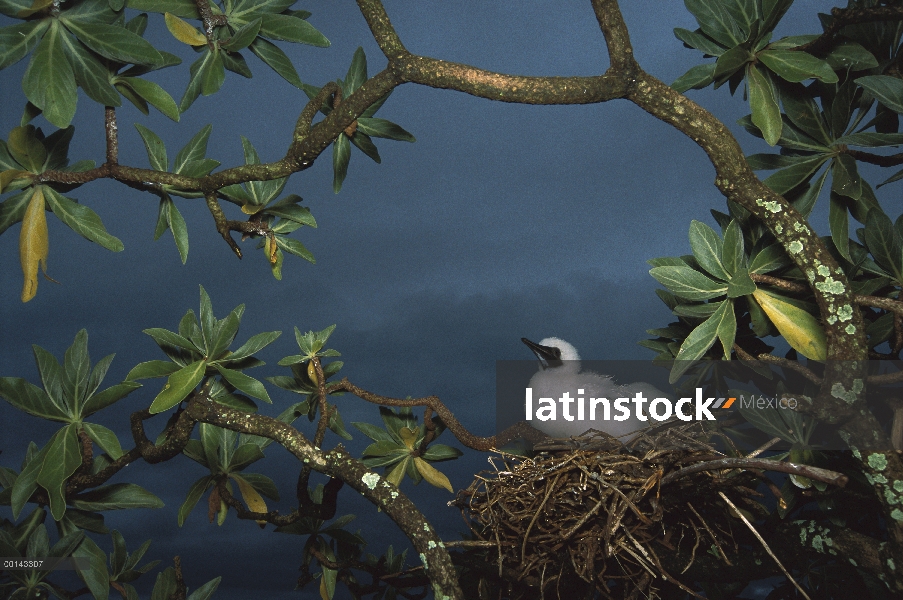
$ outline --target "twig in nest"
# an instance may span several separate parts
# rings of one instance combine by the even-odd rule
[[[806,600],[812,600],[786,569],[772,551],[766,542],[757,531],[754,527],[724,493],[719,490],[719,494],[729,506],[751,531],[786,576],[799,591]]]
[[[547,488],[545,496],[535,513],[524,535],[524,539],[522,544],[521,551],[522,561],[525,556],[525,551],[530,532],[546,503],[551,496],[562,473],[559,473]]]
[[[699,519],[717,547],[722,558],[728,566],[733,566],[727,557],[725,552],[723,550],[719,541],[706,522],[696,510],[689,501],[687,505],[697,518]]]

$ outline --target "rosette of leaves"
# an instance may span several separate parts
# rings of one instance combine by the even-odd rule
[[[306,399],[297,405],[299,411],[307,414],[309,421],[315,421],[320,404],[318,400],[319,389],[316,372],[312,360],[315,356],[319,359],[340,356],[339,352],[333,349],[323,349],[336,326],[332,325],[318,332],[309,331],[304,334],[295,326],[295,335],[301,354],[284,357],[277,363],[281,366],[289,366],[294,376],[273,376],[266,379],[275,385],[295,393],[305,395]],[[336,405],[330,404],[329,408],[328,426],[331,431],[346,439],[353,439],[344,427],[343,421]],[[327,363],[320,362],[326,380],[334,376],[343,366],[343,361],[334,361]]]
[[[15,25],[0,28],[0,69],[11,65],[32,54],[23,78],[23,90],[29,102],[42,111],[48,121],[60,128],[68,127],[75,113],[78,87],[82,87],[89,97],[107,106],[121,105],[120,93],[145,111],[149,102],[171,118],[179,118],[174,102],[159,86],[138,77],[146,72],[180,63],[178,58],[159,51],[141,37],[146,19],[138,17],[125,24],[122,18],[122,3],[105,0],[85,0],[61,3],[50,0],[1,0],[0,13],[24,21]],[[117,76],[118,70],[128,63],[137,67]]]
[[[112,542],[112,551],[108,556],[91,538],[86,537],[73,553],[74,557],[86,559],[89,565],[88,569],[79,570],[77,573],[96,600],[106,600],[109,596],[109,591],[112,586],[123,598],[137,598],[137,590],[130,584],[155,567],[161,561],[155,560],[138,566],[150,546],[151,540],[147,540],[133,552],[129,553],[124,538],[119,531],[113,530],[111,534]]]
[[[750,273],[766,273],[789,263],[782,249],[778,244],[754,245],[751,256],[747,255],[744,234],[737,220],[732,219],[725,225],[723,237],[706,224],[696,221],[691,222],[689,233],[692,256],[651,259],[651,275],[667,288],[669,295],[660,294],[682,321],[679,325],[648,332],[661,338],[643,344],[661,353],[659,357],[675,360],[669,380],[673,383],[698,360],[709,353],[717,341],[721,343],[716,356],[729,359],[737,336],[737,311],[748,313],[749,324],[758,337],[768,335],[773,325],[792,348],[807,358],[824,361],[826,354],[826,343],[823,329],[807,304],[773,290],[757,287],[750,277]]]
[[[241,51],[248,49],[288,82],[301,89],[303,85],[289,58],[273,41],[284,41],[328,48],[330,42],[315,28],[305,20],[311,15],[306,11],[288,10],[297,0],[226,0],[220,4],[210,2],[210,9],[216,21],[210,39],[183,18],[200,20],[196,3],[191,0],[128,0],[126,4],[131,8],[165,14],[166,26],[176,39],[192,47],[201,56],[191,65],[189,83],[180,103],[180,110],[184,112],[201,95],[208,96],[219,90],[225,80],[225,69],[248,78],[253,76]]]
[[[167,376],[167,383],[154,399],[149,409],[152,414],[163,412],[177,405],[190,395],[201,382],[208,378],[219,376],[223,391],[219,393],[213,388],[215,380],[210,382],[211,397],[221,403],[245,410],[255,406],[252,400],[230,393],[235,390],[268,403],[272,403],[266,390],[261,382],[243,373],[245,369],[266,364],[252,356],[277,339],[282,332],[266,332],[254,335],[234,351],[228,350],[237,335],[245,305],[236,306],[224,319],[215,319],[210,299],[204,288],[200,285],[200,324],[193,311],[189,309],[179,323],[178,333],[159,328],[145,329],[170,360],[166,361],[157,360],[140,363],[132,369],[126,377],[126,381]]]
[[[463,454],[459,449],[443,444],[431,444],[423,454],[419,454],[426,428],[418,424],[409,407],[403,407],[396,412],[387,407],[380,406],[380,414],[386,429],[364,422],[354,422],[354,426],[375,442],[364,449],[362,462],[370,468],[386,466],[386,480],[399,487],[406,473],[417,485],[423,478],[432,485],[454,492],[449,479],[440,471],[433,467],[431,463],[455,459]],[[445,430],[445,426],[440,419],[434,417],[433,421],[436,426],[435,434],[436,438]]]
[[[307,207],[297,206],[303,199],[299,196],[292,194],[275,201],[285,188],[288,177],[265,181],[250,181],[243,184],[233,184],[219,190],[219,194],[229,201],[240,206],[243,213],[256,216],[260,223],[272,230],[272,235],[265,236],[258,247],[263,249],[275,278],[280,281],[282,277],[281,272],[285,251],[314,263],[315,259],[310,251],[299,241],[288,235],[302,226],[317,227],[317,223]],[[241,136],[246,165],[260,164],[259,156],[250,141]]]
[[[315,558],[314,550],[331,561],[346,564],[357,559],[366,541],[359,533],[352,533],[343,529],[357,516],[349,514],[337,518],[330,523],[312,516],[305,516],[288,525],[277,527],[276,532],[308,536],[302,552],[301,570],[309,573],[311,561]],[[320,590],[321,598],[330,599],[334,597],[338,575],[338,571],[321,564],[321,572],[313,577],[320,577]],[[323,503],[324,486],[320,484],[313,489],[308,489],[308,493],[313,503],[318,505]]]
[[[263,495],[274,501],[279,501],[278,489],[270,478],[262,474],[243,472],[247,467],[264,457],[263,450],[273,441],[267,438],[242,434],[205,423],[199,426],[200,439],[190,439],[183,450],[185,455],[211,471],[193,483],[178,513],[178,523],[180,527],[204,493],[215,485],[218,480],[226,479],[227,489],[231,492],[231,482],[235,482],[249,510],[264,513],[268,511]],[[211,492],[208,503],[210,515],[218,514],[218,524],[222,524],[229,508],[218,494]],[[290,424],[302,413],[294,404],[278,416],[280,421]],[[257,521],[262,528],[266,521]]]
[[[13,406],[31,415],[64,424],[43,448],[30,447],[21,471],[16,477],[5,499],[11,504],[13,515],[16,519],[38,486],[46,490],[54,520],[60,521],[66,513],[67,502],[78,508],[90,511],[123,508],[116,503],[132,494],[143,505],[160,506],[159,499],[138,486],[123,484],[102,487],[75,497],[66,497],[66,480],[82,465],[82,445],[78,433],[83,433],[102,449],[114,461],[124,454],[115,432],[99,424],[87,422],[86,418],[118,401],[141,385],[132,381],[126,381],[98,391],[114,355],[105,356],[91,369],[87,345],[88,336],[84,329],[76,334],[73,344],[66,350],[62,365],[53,355],[37,345],[32,346],[44,390],[21,378],[0,377],[0,396]]]
[[[171,231],[183,264],[187,261],[189,245],[186,222],[172,199],[173,195],[189,198],[202,197],[202,192],[183,190],[171,184],[163,184],[150,190],[161,197],[158,218],[154,234],[155,241],[168,229]],[[209,123],[190,139],[177,153],[171,167],[171,173],[193,177],[202,177],[207,175],[221,163],[206,157],[207,147],[212,128]],[[148,128],[136,123],[135,125],[145,146],[151,168],[157,171],[168,172],[170,166],[165,145],[160,137]]]
[[[390,95],[391,91],[368,108],[348,127],[338,137],[333,144],[334,192],[339,192],[346,177],[351,154],[351,143],[377,163],[381,163],[380,155],[371,138],[375,137],[410,142],[416,141],[414,136],[398,125],[388,120],[373,117]],[[342,93],[342,98],[336,98],[331,105],[327,103],[321,107],[321,112],[327,115],[341,103],[342,99],[347,98],[363,85],[368,78],[366,58],[363,50],[360,46],[354,54],[345,79],[337,81]],[[311,86],[304,86],[305,92],[312,101],[321,89]]]
[[[811,79],[828,84],[839,82],[835,70],[857,70],[878,66],[874,56],[859,43],[851,41],[836,45],[824,59],[795,49],[819,36],[794,36],[771,42],[773,31],[791,4],[793,0],[684,0],[687,7],[696,19],[700,27],[694,31],[678,28],[674,30],[675,36],[687,46],[702,51],[706,56],[715,57],[717,61],[693,67],[671,85],[680,92],[690,89],[700,89],[714,83],[715,89],[727,82],[732,95],[742,82],[746,81],[753,123],[770,146],[779,143],[784,125],[779,106],[779,87],[785,82],[798,83]]]
[[[84,538],[83,531],[75,531],[60,538],[52,547],[46,528],[42,523],[30,530],[29,536],[16,539],[4,530],[0,529],[0,554],[6,559],[40,559],[69,557]],[[11,581],[7,583],[0,583],[0,595],[5,598],[15,599],[38,598],[56,596],[56,591],[46,579],[53,571],[36,569],[6,570]]]
[[[7,142],[0,140],[0,191],[23,190],[0,203],[0,234],[15,223],[22,222],[19,241],[20,262],[23,272],[22,302],[27,302],[35,296],[37,290],[39,265],[46,274],[49,249],[49,238],[46,217],[47,208],[61,221],[75,232],[109,250],[116,252],[123,250],[122,242],[107,232],[100,218],[93,210],[60,193],[61,187],[44,184],[32,185],[33,177],[51,169],[77,173],[94,167],[93,161],[81,161],[69,166],[68,150],[74,131],[71,126],[57,131],[45,137],[42,131],[32,125],[24,124],[11,130]]]

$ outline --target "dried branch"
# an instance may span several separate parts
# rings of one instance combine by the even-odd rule
[[[662,478],[661,485],[664,486],[690,474],[702,471],[712,470],[735,469],[733,468],[768,470],[798,475],[842,487],[846,485],[848,479],[846,475],[825,469],[792,463],[765,459],[745,458],[724,458],[687,466],[672,472]]]

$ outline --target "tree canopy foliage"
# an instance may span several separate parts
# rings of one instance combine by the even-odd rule
[[[634,541],[649,574],[615,581],[576,561],[548,580],[524,562],[533,517],[518,558],[498,540],[474,539],[457,545],[442,540],[400,488],[405,478],[453,490],[436,463],[459,457],[461,450],[435,441],[446,430],[472,451],[492,451],[502,440],[472,435],[437,396],[405,400],[379,396],[337,376],[343,364],[326,344],[334,328],[295,334],[298,352],[279,361],[286,374],[258,379],[245,372],[263,363],[254,356],[281,334],[263,331],[236,343],[244,305],[218,319],[202,286],[198,314],[190,309],[175,327],[145,329],[166,357],[136,364],[124,381],[100,389],[113,356],[90,365],[86,331],[80,331],[62,359],[34,346],[41,386],[11,375],[0,378],[0,397],[30,415],[62,424],[42,447],[32,443],[20,468],[0,467],[0,501],[13,510],[0,529],[0,556],[82,558],[83,590],[65,590],[40,568],[0,574],[0,590],[10,598],[95,596],[137,598],[132,582],[157,564],[141,564],[148,542],[129,553],[122,535],[103,526],[103,511],[159,506],[159,499],[135,483],[107,483],[132,461],[163,462],[183,454],[210,471],[192,484],[177,515],[180,525],[206,494],[209,518],[222,523],[228,513],[305,537],[302,584],[316,581],[322,598],[333,598],[340,583],[356,597],[395,598],[431,588],[436,597],[536,597],[553,582],[586,595],[642,591],[677,598],[703,590],[712,598],[736,594],[750,581],[782,572],[805,596],[799,573],[810,593],[839,598],[864,587],[875,599],[903,591],[903,461],[903,407],[866,403],[866,391],[900,379],[877,371],[874,361],[896,361],[903,349],[903,215],[889,214],[874,191],[903,179],[903,155],[882,151],[902,144],[903,83],[900,69],[903,2],[859,0],[820,16],[822,32],[774,39],[774,32],[793,0],[684,0],[699,28],[673,30],[680,43],[702,53],[703,62],[667,86],[638,65],[617,0],[589,2],[607,46],[611,66],[598,76],[531,77],[498,73],[408,52],[380,0],[356,0],[388,65],[371,77],[363,48],[355,52],[346,73],[321,87],[303,81],[281,46],[288,42],[326,48],[329,40],[288,0],[0,0],[0,13],[16,22],[0,28],[0,70],[25,59],[23,117],[0,143],[0,234],[18,224],[23,303],[34,298],[50,252],[47,212],[90,241],[117,253],[124,248],[93,209],[64,195],[97,180],[110,179],[142,191],[160,203],[155,238],[170,230],[183,263],[189,256],[187,224],[178,206],[203,198],[220,236],[240,259],[242,252],[232,233],[255,240],[277,280],[287,253],[313,262],[313,256],[294,233],[317,223],[298,195],[285,193],[290,177],[309,168],[331,146],[334,192],[347,178],[353,146],[378,163],[377,139],[414,142],[403,126],[376,116],[395,88],[406,83],[455,90],[496,101],[548,105],[629,101],[688,136],[706,152],[728,206],[711,214],[720,231],[700,221],[689,222],[691,255],[650,259],[651,275],[666,288],[658,294],[678,319],[643,342],[670,370],[671,382],[724,383],[724,363],[756,359],[787,374],[775,391],[794,377],[803,382],[806,402],[783,421],[744,412],[752,426],[788,444],[788,452],[752,462],[711,463],[698,452],[695,466],[648,472],[620,509],[647,523],[648,492],[717,466],[776,493],[776,506],[753,502],[763,544],[792,549],[794,578],[777,559],[738,560],[743,549],[724,550],[712,530],[711,560],[683,579],[677,573],[697,559],[669,542]],[[251,78],[252,55],[308,97],[281,160],[263,163],[251,142],[242,137],[244,164],[225,166],[207,154],[211,126],[204,127],[174,154],[159,134],[136,122],[148,165],[120,164],[118,109],[125,99],[146,115],[152,108],[176,122],[200,97],[218,93],[228,72]],[[387,514],[410,539],[421,564],[411,569],[391,547],[381,556],[363,555],[364,535],[346,529],[351,517],[336,517],[336,497],[347,485]],[[775,150],[746,156],[727,126],[684,94],[724,84],[750,104],[740,124]],[[274,440],[299,460],[296,507],[285,515],[267,508],[280,492],[265,474],[245,472]],[[378,405],[383,425],[353,423],[373,443],[356,459],[340,445],[325,450],[327,430],[343,438],[351,436],[330,396],[341,392]],[[150,18],[161,18],[172,36],[195,52],[181,99],[144,76],[156,70],[182,68],[182,58],[153,47],[143,36]],[[105,160],[101,163],[69,155],[79,90],[104,111]],[[114,431],[96,422],[97,414],[146,384],[155,397],[130,419],[134,446],[126,452]],[[218,578],[188,594],[179,561],[158,575],[152,598],[208,599],[218,586]],[[834,474],[817,470],[828,457],[809,442],[816,420],[837,425],[849,452],[830,458]],[[276,388],[303,396],[274,418],[256,412]],[[819,236],[808,219],[819,200],[829,203],[829,236]],[[722,492],[705,514],[742,514]],[[163,412],[170,419],[152,442],[143,423]],[[892,169],[880,182],[867,182],[862,164]],[[761,475],[763,469],[788,473],[783,489]],[[791,350],[778,357],[766,339],[779,335]],[[292,425],[302,415],[317,425],[311,437]],[[309,486],[312,471],[329,476],[327,485]],[[113,552],[108,556],[95,540],[110,534]],[[589,519],[588,515],[560,540],[559,550]],[[885,427],[880,416],[885,408],[899,427]],[[50,544],[48,510],[59,541]],[[657,499],[648,514],[662,520]]]

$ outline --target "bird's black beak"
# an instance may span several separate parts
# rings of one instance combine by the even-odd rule
[[[534,342],[526,338],[521,338],[521,340],[534,354],[541,363],[544,361],[546,366],[557,366],[561,365],[561,350],[555,347],[544,346]]]

